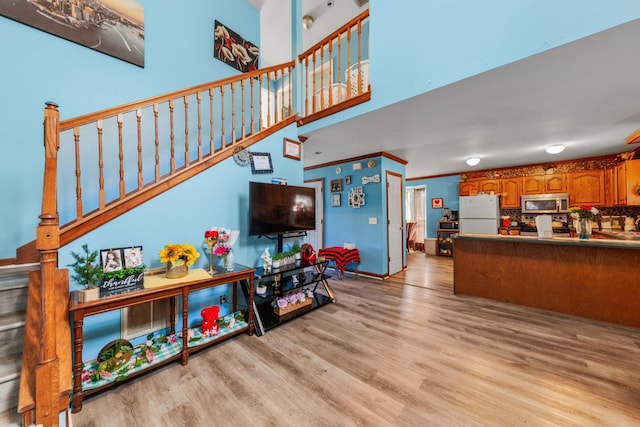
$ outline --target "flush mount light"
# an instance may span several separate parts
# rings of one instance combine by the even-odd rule
[[[475,166],[479,164],[480,162],[480,158],[478,157],[471,157],[466,159],[466,164],[470,166]]]
[[[565,149],[565,146],[561,144],[555,144],[557,145],[552,145],[546,148],[545,151],[550,154],[557,154],[561,152]]]
[[[311,28],[314,22],[314,19],[309,15],[304,15],[302,18],[302,24],[303,28],[307,30]]]

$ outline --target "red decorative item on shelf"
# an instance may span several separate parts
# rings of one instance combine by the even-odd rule
[[[312,264],[316,262],[316,253],[312,246],[310,244],[306,243],[302,245],[301,250],[301,259],[303,264]]]
[[[202,324],[201,331],[203,335],[217,335],[219,328],[217,321],[219,314],[220,307],[213,305],[215,306],[207,307],[201,310]]]

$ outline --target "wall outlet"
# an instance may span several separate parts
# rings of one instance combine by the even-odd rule
[[[226,304],[227,300],[227,296],[225,295],[221,295],[220,298],[220,304]]]

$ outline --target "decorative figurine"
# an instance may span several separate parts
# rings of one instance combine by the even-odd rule
[[[270,271],[272,266],[273,261],[270,255],[269,249],[267,247],[262,254],[261,257],[263,261],[263,270],[266,272]]]

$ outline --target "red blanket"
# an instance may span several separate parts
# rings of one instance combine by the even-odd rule
[[[354,262],[358,264],[360,263],[360,257],[358,249],[345,249],[338,246],[322,248],[318,250],[318,256],[324,257],[328,260],[335,262],[336,267],[341,274],[343,274],[346,267],[349,263]]]

